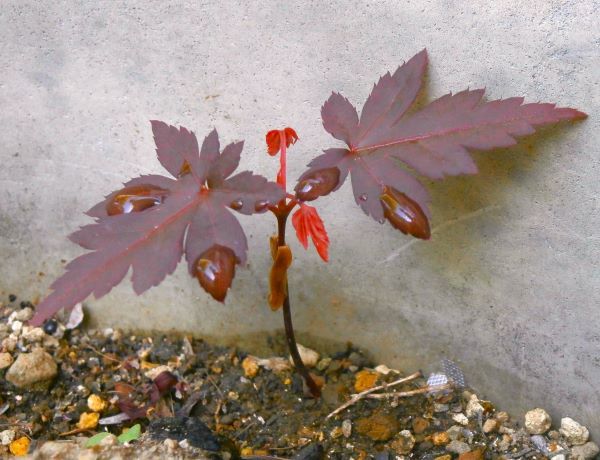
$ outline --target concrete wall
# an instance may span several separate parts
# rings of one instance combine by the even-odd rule
[[[429,184],[433,195],[433,241],[418,242],[371,221],[354,205],[349,185],[318,204],[332,238],[331,261],[327,266],[298,246],[290,279],[297,327],[325,339],[349,339],[371,350],[380,359],[410,371],[436,362],[443,355],[461,363],[471,383],[512,411],[539,405],[558,415],[572,415],[600,434],[600,365],[599,170],[600,36],[592,27],[600,5],[597,0],[561,1],[329,1],[279,2],[3,1],[0,7],[0,254],[0,290],[31,296],[45,293],[50,282],[63,271],[61,259],[70,259],[81,252],[64,237],[89,220],[81,213],[132,175],[162,171],[156,159],[148,120],[155,118],[193,128],[201,137],[216,125],[224,141],[246,139],[244,166],[274,176],[276,161],[264,154],[263,135],[270,128],[292,125],[302,139],[290,152],[291,174],[300,173],[304,164],[322,149],[336,144],[321,128],[319,108],[334,88],[361,106],[376,78],[427,46],[431,62],[426,92],[429,99],[468,87],[486,87],[489,98],[523,95],[530,101],[552,101],[584,110],[592,116],[581,124],[557,127],[525,140],[518,148],[476,155],[481,175]],[[208,299],[182,267],[162,285],[137,298],[125,283],[100,301],[87,301],[98,324],[148,328],[176,328],[219,337],[276,330],[282,319],[265,306],[269,259],[266,237],[275,225],[268,216],[245,218],[250,242],[250,268],[240,272],[225,307]]]

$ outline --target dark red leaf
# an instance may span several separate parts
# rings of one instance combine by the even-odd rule
[[[482,103],[483,90],[467,90],[454,95],[443,96],[410,116],[407,111],[415,99],[422,84],[428,57],[424,49],[392,74],[385,74],[374,87],[363,108],[359,121],[352,105],[339,94],[334,93],[322,108],[323,123],[326,130],[347,144],[347,149],[330,149],[309,164],[309,170],[300,177],[301,183],[326,168],[338,168],[339,180],[334,190],[340,187],[350,172],[355,199],[366,214],[383,223],[385,219],[381,196],[387,190],[392,189],[419,208],[426,218],[428,196],[423,186],[405,170],[406,166],[431,179],[440,179],[447,175],[472,174],[478,171],[469,153],[471,149],[488,150],[493,148],[510,146],[516,143],[516,138],[533,133],[536,127],[565,120],[575,120],[587,117],[582,112],[545,103],[524,104],[521,97]]]
[[[236,263],[245,264],[247,247],[246,238],[238,221],[226,208],[232,207],[244,214],[252,214],[265,203],[277,203],[285,194],[278,185],[247,171],[228,178],[239,162],[242,144],[231,144],[220,153],[217,132],[213,131],[204,141],[201,154],[194,134],[184,128],[178,129],[154,120],[152,124],[160,162],[179,180],[174,180],[156,175],[142,176],[124,184],[129,194],[134,186],[153,197],[160,188],[160,201],[147,208],[148,200],[136,212],[108,215],[107,208],[111,209],[120,194],[124,195],[123,189],[111,194],[102,202],[90,209],[88,214],[97,218],[97,222],[82,228],[70,237],[72,241],[92,251],[79,257],[67,265],[67,272],[51,285],[53,292],[38,305],[32,324],[39,325],[62,308],[70,309],[91,294],[98,298],[106,294],[123,279],[131,267],[133,288],[137,295],[158,284],[173,271],[185,251],[191,275],[195,273],[194,263],[200,255],[216,244],[230,249],[235,255]],[[192,174],[178,175],[186,161]],[[235,200],[241,201],[240,206],[231,206]]]

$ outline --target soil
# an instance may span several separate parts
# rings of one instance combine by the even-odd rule
[[[542,459],[570,451],[569,443],[556,431],[546,431],[542,436],[532,436],[491,402],[481,400],[467,389],[455,385],[443,391],[432,391],[424,377],[415,378],[403,384],[378,390],[374,394],[419,390],[424,392],[408,397],[363,398],[331,418],[326,417],[356,393],[396,380],[410,373],[391,370],[368,359],[363,352],[349,344],[340,346],[339,352],[320,356],[311,371],[325,383],[321,399],[311,399],[287,359],[284,337],[277,335],[267,338],[272,354],[258,359],[237,348],[214,346],[200,339],[173,335],[132,335],[113,329],[99,330],[65,329],[66,320],[45,324],[44,333],[35,333],[26,325],[14,327],[15,313],[33,306],[12,296],[0,303],[0,338],[3,352],[14,358],[42,347],[57,364],[57,376],[19,388],[6,379],[7,368],[0,370],[0,430],[3,434],[0,457],[18,453],[16,440],[22,439],[33,458],[206,458],[383,459],[412,458],[447,460],[518,458]],[[94,448],[84,447],[90,436],[106,431],[117,436],[136,424],[141,424],[141,437],[121,446],[113,435]],[[113,417],[124,412],[138,418],[107,424]]]

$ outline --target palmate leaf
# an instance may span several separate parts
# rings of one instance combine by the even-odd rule
[[[230,177],[239,164],[243,142],[228,144],[221,153],[217,131],[213,131],[205,139],[200,150],[194,133],[184,128],[177,128],[152,120],[152,125],[159,161],[176,179],[155,175],[140,176],[126,183],[124,188],[107,196],[103,201],[89,210],[87,214],[97,219],[95,223],[83,227],[69,237],[72,241],[91,251],[75,259],[67,265],[65,274],[51,285],[52,291],[37,307],[32,324],[39,325],[62,308],[71,308],[91,294],[98,298],[106,294],[123,279],[131,267],[133,288],[137,295],[158,284],[175,269],[184,252],[190,273],[197,276],[197,262],[200,256],[216,245],[234,256],[233,264],[246,264],[247,241],[242,228],[228,207],[246,215],[264,211],[268,204],[274,204],[283,198],[284,192],[278,185],[248,171]],[[107,212],[115,209],[119,212]]]
[[[569,108],[556,108],[554,104],[543,103],[523,104],[523,97],[482,102],[484,90],[468,90],[443,96],[413,114],[407,114],[421,87],[427,63],[427,53],[423,50],[396,70],[394,74],[386,73],[375,85],[364,106],[360,117],[352,104],[340,94],[333,93],[322,107],[322,118],[325,129],[336,138],[346,143],[348,147],[329,149],[309,163],[309,170],[302,175],[296,189],[297,193],[313,180],[312,189],[324,189],[323,195],[339,188],[350,173],[355,200],[365,213],[381,223],[387,218],[396,228],[421,238],[428,238],[428,194],[423,185],[405,169],[407,167],[430,179],[441,179],[446,176],[477,173],[477,168],[468,150],[485,150],[514,145],[518,137],[534,133],[537,127],[561,121],[582,119],[586,117],[585,113]],[[425,213],[420,219],[427,225],[426,231],[415,231],[398,221],[418,218],[419,208]],[[317,178],[326,170],[331,177],[332,168],[339,169],[339,179],[334,185],[318,184]],[[398,203],[395,215],[385,203]],[[307,199],[315,199],[317,194],[306,192]]]

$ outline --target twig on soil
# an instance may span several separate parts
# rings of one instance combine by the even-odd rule
[[[420,371],[405,377],[397,380],[390,383],[385,383],[381,385],[371,388],[360,393],[352,395],[350,400],[345,403],[336,409],[328,415],[327,414],[326,420],[336,415],[360,400],[377,391],[382,390],[405,383],[423,376]]]
[[[366,395],[365,397],[371,399],[375,399],[398,398],[405,397],[432,392],[442,391],[454,387],[450,384],[446,384],[444,385],[428,386],[421,388],[413,390],[402,392],[392,392],[373,394]]]

